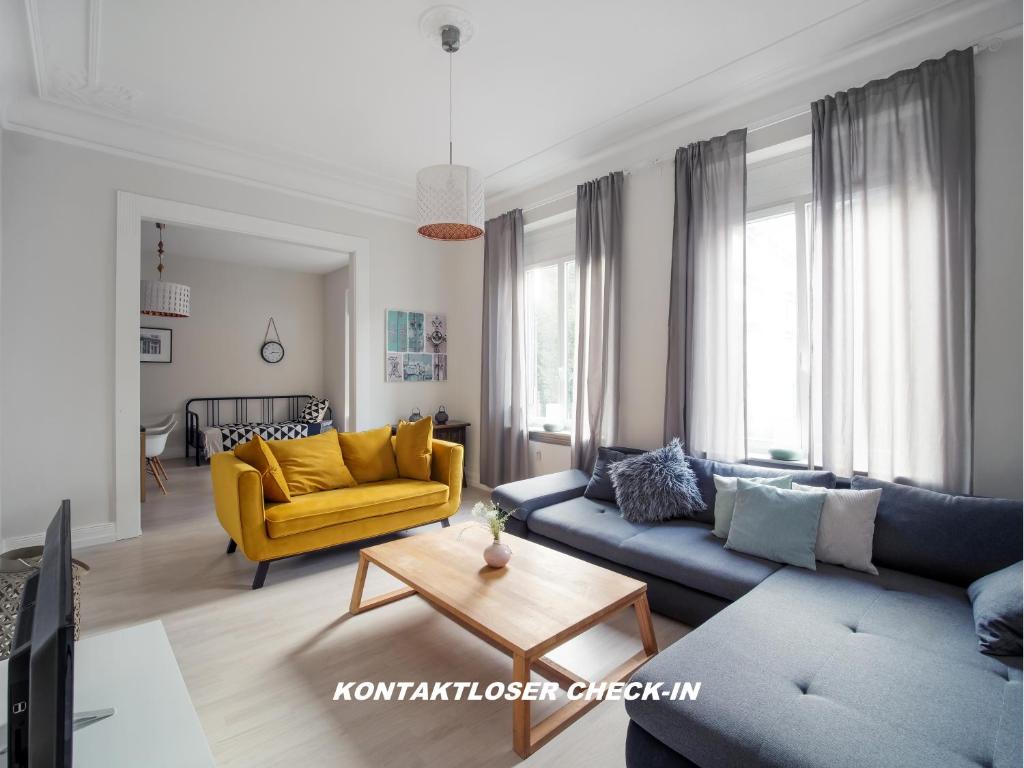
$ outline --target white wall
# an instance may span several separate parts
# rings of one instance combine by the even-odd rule
[[[413,223],[366,214],[304,197],[7,131],[3,132],[3,273],[0,297],[0,344],[4,350],[0,416],[5,426],[0,439],[0,494],[4,511],[3,532],[8,539],[40,533],[62,496],[73,499],[74,526],[108,526],[112,520],[113,452],[113,377],[115,192],[119,189],[362,237],[370,239],[370,291],[372,359],[380,363],[380,383],[366,405],[365,422],[383,424],[419,405],[425,411],[444,401],[453,416],[479,413],[479,304],[479,281],[462,282],[475,269],[480,276],[482,243],[440,244],[417,237]],[[385,308],[397,305],[447,310],[450,318],[473,325],[466,334],[451,333],[449,382],[384,385]],[[458,380],[465,373],[472,382]]]
[[[331,401],[334,420],[338,429],[344,432],[347,427],[348,390],[346,384],[346,376],[349,364],[348,323],[350,279],[350,267],[343,267],[325,276],[323,280],[323,313],[322,317],[323,355],[323,384],[326,395]]]
[[[976,59],[976,94],[977,150],[976,154],[977,226],[975,405],[975,490],[976,494],[1021,498],[1022,475],[1022,319],[1021,308],[1022,258],[1021,215],[1022,206],[1021,39],[1007,40],[999,51],[981,53]],[[635,170],[626,177],[624,193],[624,246],[619,443],[644,448],[661,445],[663,428],[673,196],[673,165],[670,152],[662,151],[667,160]],[[777,185],[792,193],[792,170],[807,159],[767,162],[751,173],[751,183],[759,186],[751,206],[767,203]],[[735,110],[735,123],[707,121],[699,125],[703,132],[678,135],[677,146],[776,114],[784,103],[767,102]],[[550,198],[553,191],[570,186],[566,178],[507,200],[509,205],[524,206]],[[550,451],[539,461],[531,445],[531,462],[536,466],[566,468],[568,460]],[[613,158],[603,170],[571,178],[571,184],[618,167]],[[572,207],[571,197],[544,208],[547,213]],[[863,81],[851,74],[849,81],[836,87],[853,87]]]
[[[141,423],[154,423],[170,413],[179,415],[179,427],[171,434],[164,457],[184,456],[184,403],[191,397],[274,394],[324,394],[324,276],[264,267],[256,267],[211,260],[213,254],[197,252],[192,256],[175,255],[167,260],[166,278],[191,287],[191,316],[187,318],[140,317],[140,326],[168,328],[173,330],[171,363],[141,363]],[[260,351],[269,317],[273,316],[287,354],[279,363],[269,364],[262,359]],[[143,276],[152,277],[155,257],[150,253],[143,254]]]
[[[1022,475],[1022,344],[1022,229],[1022,47],[1020,37],[1006,42],[1001,50],[976,57],[976,188],[975,435],[975,492],[982,495],[1021,498]]]

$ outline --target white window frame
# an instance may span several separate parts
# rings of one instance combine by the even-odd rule
[[[784,199],[746,212],[745,227],[753,222],[789,213],[794,214],[797,273],[797,332],[798,386],[801,393],[798,402],[800,420],[801,450],[805,453],[800,464],[808,464],[813,449],[810,439],[811,377],[810,258],[810,235],[808,218],[811,195],[807,194]],[[747,434],[745,449],[748,459],[760,461],[772,461],[767,447],[758,447],[755,451]],[[748,376],[747,387],[752,385]],[[744,269],[744,281],[748,276]]]
[[[564,254],[532,263],[526,266],[525,272],[557,266],[557,284],[559,356],[561,363],[559,367],[559,387],[565,414],[565,422],[563,429],[553,434],[569,434],[572,430],[575,414],[569,410],[568,394],[569,388],[567,364],[568,348],[566,306],[566,265],[575,262],[575,254]],[[527,369],[530,373],[531,379],[535,370],[535,353],[532,342],[534,336],[534,319],[528,304],[527,309],[527,338],[530,342],[527,348]],[[544,417],[534,414],[533,410],[537,404],[533,402],[534,389],[531,385],[527,405],[528,429],[532,431],[541,431],[545,422]]]

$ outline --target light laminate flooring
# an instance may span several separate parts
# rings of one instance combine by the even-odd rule
[[[249,590],[255,566],[240,553],[225,555],[227,539],[214,514],[208,467],[196,468],[180,460],[167,460],[169,496],[162,496],[151,480],[140,538],[75,551],[93,569],[83,580],[82,630],[87,635],[158,618],[163,622],[215,758],[221,767],[246,766],[469,767],[488,766],[623,766],[627,718],[622,702],[603,702],[524,762],[512,751],[512,705],[508,702],[333,702],[332,697],[338,681],[510,681],[511,660],[442,616],[416,596],[354,617],[347,613],[360,545],[352,545],[272,563],[264,589]],[[631,610],[552,652],[552,659],[593,680],[641,648]],[[659,646],[663,649],[688,631],[685,625],[654,615]],[[394,579],[371,567],[364,594],[377,594],[400,586]],[[466,488],[456,522],[468,519],[470,506],[486,494]],[[557,704],[533,704],[535,721]],[[437,529],[434,524],[402,535]]]

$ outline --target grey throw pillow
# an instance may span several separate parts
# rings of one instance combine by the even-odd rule
[[[826,496],[821,515],[815,551],[817,560],[876,575],[878,571],[872,562],[873,544],[876,514],[881,494],[881,489],[856,490],[848,489],[826,489],[793,483],[792,490],[816,493],[824,492]]]
[[[624,519],[636,523],[652,523],[680,517],[692,517],[694,513],[706,508],[699,492],[694,474],[688,465],[679,440],[675,439],[663,448],[619,460],[607,467],[615,490],[615,496]]]
[[[966,591],[972,603],[976,630],[981,651],[993,655],[1018,656],[1022,654],[1022,635],[1024,631],[1024,586],[1024,563],[1018,562],[981,578],[970,584]]]

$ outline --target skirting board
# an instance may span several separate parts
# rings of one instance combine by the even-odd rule
[[[71,535],[73,548],[77,549],[115,541],[116,536],[114,523],[103,523],[72,528]],[[44,532],[39,533],[3,539],[1,545],[4,552],[25,547],[42,545],[44,538]]]

